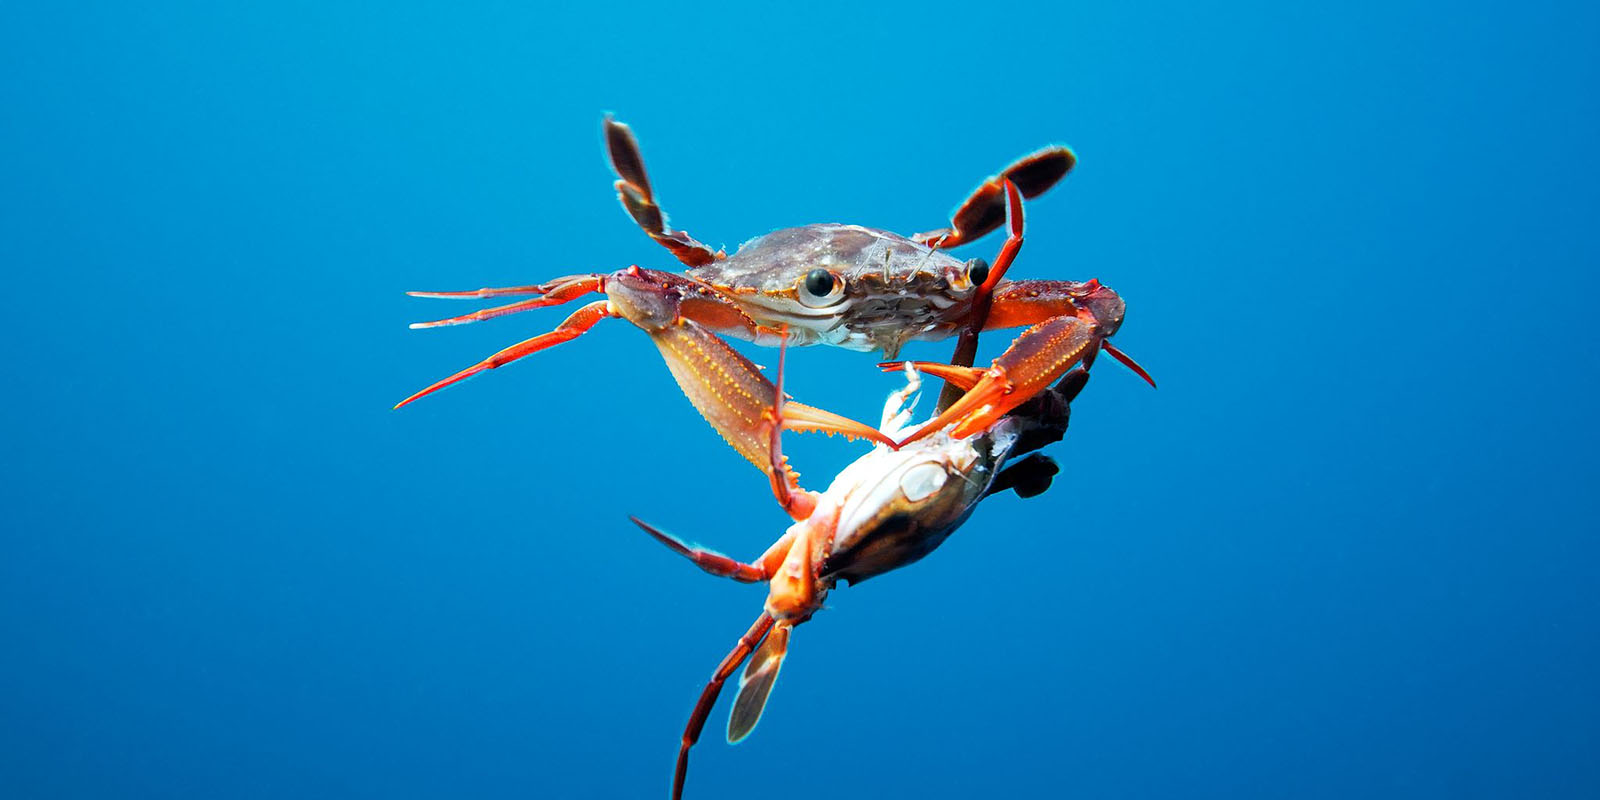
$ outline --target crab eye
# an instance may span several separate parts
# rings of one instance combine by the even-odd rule
[[[967,262],[967,276],[971,284],[975,287],[984,283],[988,276],[990,271],[990,266],[983,258],[974,258]]]
[[[808,306],[817,307],[831,305],[842,298],[842,292],[838,292],[840,281],[827,269],[817,268],[807,273],[801,281],[799,296],[801,302]]]

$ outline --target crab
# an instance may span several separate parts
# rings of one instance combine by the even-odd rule
[[[607,116],[604,131],[619,200],[636,223],[689,269],[682,274],[631,266],[614,272],[570,275],[539,284],[458,292],[410,292],[414,297],[481,298],[528,295],[532,298],[445,319],[412,324],[411,328],[431,328],[477,322],[523,311],[567,303],[594,292],[606,296],[581,307],[553,330],[513,345],[404,399],[396,409],[466,378],[578,337],[605,318],[624,318],[651,335],[684,393],[720,434],[754,462],[760,455],[738,443],[755,436],[750,419],[729,419],[705,391],[736,353],[724,345],[706,351],[683,349],[685,341],[702,342],[701,332],[772,346],[825,344],[895,356],[906,342],[961,336],[952,364],[970,365],[980,330],[1061,324],[1076,319],[1093,346],[1078,348],[1073,356],[1087,367],[1102,348],[1154,385],[1146,372],[1108,341],[1121,326],[1125,308],[1119,295],[1097,281],[1003,280],[1023,243],[1022,200],[1050,189],[1072,169],[1077,160],[1068,147],[1050,147],[1024,157],[986,181],[959,206],[948,227],[908,237],[860,225],[816,224],[778,230],[748,242],[731,256],[669,226],[648,179],[636,140],[629,127]],[[981,258],[959,259],[944,249],[974,241],[1008,223],[1008,236],[992,264]]]
[[[1026,498],[1045,491],[1058,468],[1051,460],[1034,451],[1062,438],[1068,424],[1071,403],[1089,375],[1080,365],[1023,405],[973,431],[952,422],[898,451],[881,445],[843,469],[824,492],[807,492],[787,478],[778,435],[782,422],[771,429],[770,470],[775,498],[796,522],[761,556],[748,564],[687,543],[635,517],[630,518],[650,535],[710,574],[748,583],[767,582],[768,596],[762,613],[720,663],[699,698],[681,737],[672,788],[672,800],[682,798],[690,750],[699,738],[725,682],[748,658],[728,720],[727,741],[742,741],[758,723],[788,650],[792,628],[812,618],[839,580],[852,585],[915,562],[932,552],[969,518],[983,498],[1009,489]],[[882,434],[892,438],[908,430],[920,383],[915,365],[905,365],[907,387],[890,395],[883,412]],[[780,421],[788,415],[782,390],[782,350],[771,418]],[[1025,454],[1024,458],[1006,467],[1006,461]]]

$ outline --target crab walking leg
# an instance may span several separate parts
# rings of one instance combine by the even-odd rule
[[[766,639],[774,624],[773,618],[764,611],[719,665],[698,700],[682,736],[675,772],[671,800],[681,800],[686,776],[689,751],[698,740],[725,681],[744,661],[756,647]]]
[[[993,293],[1019,253],[1023,243],[1024,221],[1021,195],[1015,183],[1005,177],[1003,186],[1007,201],[1007,217],[1009,221],[1009,235],[991,267],[987,277],[974,293],[968,322],[961,330],[950,363],[959,366],[971,366],[976,355],[979,334],[983,330],[989,316]],[[939,399],[938,409],[946,409],[956,402],[961,394],[961,387],[947,381]]]
[[[412,330],[470,323],[533,309],[563,304],[588,293],[603,291],[603,275],[593,274],[569,276],[531,287],[510,287],[502,289],[481,289],[476,292],[447,293],[439,292],[407,292],[412,296],[435,298],[466,297],[489,297],[528,294],[538,294],[542,296],[501,306],[481,310],[468,314],[430,322],[411,323]]]
[[[508,296],[545,294],[548,290],[546,284],[531,285],[510,287],[487,287],[476,290],[462,291],[444,291],[440,292],[424,291],[407,291],[406,294],[413,297],[439,299],[477,299]]]
[[[636,517],[630,515],[629,519],[654,538],[675,552],[687,558],[707,573],[720,577],[726,577],[744,583],[753,583],[767,581],[781,564],[789,549],[794,537],[788,534],[782,537],[754,563],[744,563],[718,553],[690,545],[678,538],[656,528]]]
[[[415,393],[393,407],[398,409],[420,398],[486,370],[494,369],[538,351],[577,338],[599,321],[610,315],[605,301],[596,301],[581,308],[570,316],[551,332],[534,337],[499,351],[475,365],[437,382]]]
[[[932,244],[944,248],[953,248],[973,241],[1000,227],[1005,221],[1005,202],[1002,184],[1007,181],[1015,184],[1025,198],[1033,198],[1045,192],[1068,174],[1075,165],[1076,159],[1072,151],[1065,146],[1054,146],[1038,151],[1011,164],[1000,174],[985,181],[961,205],[952,217],[951,227],[919,234],[913,237],[917,241]]]
[[[549,333],[526,340],[430,386],[397,404],[396,408],[485,370],[493,369],[540,350],[577,338],[605,317],[623,317],[650,336],[687,398],[737,451],[765,473],[773,471],[770,453],[775,388],[754,364],[720,338],[710,326],[754,338],[773,331],[756,326],[739,308],[694,280],[666,273],[632,267],[604,276],[572,276],[549,283],[546,297],[557,303],[590,292],[603,292],[608,299],[586,305]],[[808,406],[793,402],[781,425],[790,430],[836,433],[886,444],[893,443],[875,428]],[[795,486],[796,476],[784,466],[784,482]]]
[[[671,229],[664,213],[657,204],[645,170],[637,141],[628,125],[616,121],[608,115],[603,124],[608,154],[613,168],[619,177],[614,186],[625,209],[634,220],[649,236],[671,252],[681,262],[690,267],[702,266],[724,257],[721,252],[714,252],[684,231]]]
[[[770,423],[768,464],[767,473],[775,497],[786,513],[796,520],[802,520],[810,517],[816,507],[816,495],[799,488],[796,475],[789,469],[781,448],[781,434],[785,426],[784,408],[787,403],[783,389],[787,344],[787,325],[783,329],[784,339],[780,341],[778,366],[769,419]]]

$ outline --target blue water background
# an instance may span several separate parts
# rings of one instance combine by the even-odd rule
[[[1161,380],[1156,392],[1105,360],[1076,408],[1057,486],[1040,499],[997,498],[926,562],[832,597],[829,608],[800,630],[763,724],[744,745],[722,743],[726,698],[690,770],[689,797],[1592,797],[1600,795],[1600,652],[1595,405],[1600,24],[1590,3],[1513,3],[953,4],[540,8],[533,4],[25,3],[0,7],[0,254],[7,387],[0,397],[0,796],[23,798],[664,797],[680,729],[706,676],[761,607],[762,590],[705,577],[630,526],[628,512],[735,555],[754,556],[786,525],[759,476],[721,443],[681,397],[645,336],[622,322],[394,413],[399,398],[563,317],[553,310],[461,328],[409,332],[404,324],[471,308],[401,292],[524,283],[566,273],[673,264],[616,206],[598,130],[607,109],[636,127],[665,208],[702,240],[731,247],[778,226],[840,220],[911,232],[939,226],[972,185],[1015,157],[1053,141],[1074,146],[1081,168],[1028,209],[1028,241],[1013,276],[1106,280],[1131,308],[1118,342]],[[897,379],[876,373],[871,355],[815,348],[793,353],[789,387],[803,400],[871,421]],[[790,437],[807,484],[818,486],[863,449],[837,439]],[[998,237],[961,252],[992,256]]]

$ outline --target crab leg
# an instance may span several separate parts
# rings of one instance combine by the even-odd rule
[[[768,475],[781,475],[781,486],[797,486],[797,477],[770,451],[775,430],[820,431],[892,444],[888,438],[874,428],[800,403],[787,403],[781,421],[775,426],[776,387],[761,374],[758,367],[723,341],[708,325],[752,338],[773,332],[759,327],[736,306],[691,278],[632,267],[604,276],[573,276],[546,283],[544,300],[557,304],[589,292],[602,292],[609,298],[582,307],[553,331],[514,345],[405,399],[396,408],[473,375],[578,337],[606,317],[623,317],[650,335],[685,395],[700,412],[737,451]]]
[[[487,287],[471,291],[449,291],[445,292],[407,291],[406,294],[413,297],[443,299],[472,299],[535,294],[544,294],[547,290],[547,284],[537,284],[524,286],[491,288]]]
[[[636,517],[630,515],[629,519],[654,538],[675,552],[689,559],[706,572],[719,577],[727,577],[743,583],[754,583],[768,580],[786,556],[794,537],[790,534],[785,534],[754,563],[744,563],[718,553],[690,545],[677,537],[660,530]]]
[[[783,328],[784,336],[779,345],[779,360],[770,413],[769,460],[767,471],[773,492],[780,505],[793,519],[800,520],[808,518],[816,507],[816,495],[801,489],[798,485],[797,477],[789,467],[781,447],[781,433],[787,424],[803,425],[809,407],[796,405],[799,416],[785,416],[786,399],[783,389],[787,343],[787,326]]]
[[[605,301],[596,301],[584,306],[570,316],[551,332],[533,337],[499,351],[475,365],[439,381],[415,393],[394,406],[398,409],[420,398],[486,370],[494,369],[538,351],[577,338],[599,321],[610,315]]]
[[[627,125],[616,121],[608,115],[603,122],[608,153],[613,168],[619,177],[614,186],[625,209],[642,229],[688,267],[703,266],[726,256],[722,253],[713,251],[684,231],[670,229],[665,215],[657,204],[642,162],[642,156],[635,138]]]
[[[725,681],[768,636],[774,625],[774,619],[764,611],[718,666],[711,679],[703,690],[687,724],[681,740],[672,789],[672,800],[681,800],[686,776],[689,750],[698,741],[710,712],[714,706]]]
[[[1001,226],[1006,218],[1005,182],[1012,182],[1026,199],[1036,197],[1051,188],[1071,171],[1076,162],[1074,153],[1065,146],[1055,146],[1038,151],[1011,164],[1002,173],[987,180],[966,199],[952,216],[951,227],[915,235],[914,240],[944,248],[953,248],[976,240]]]
[[[448,293],[444,292],[407,292],[412,296],[435,298],[471,298],[534,294],[542,296],[501,306],[481,310],[468,314],[435,321],[412,323],[409,327],[413,329],[421,329],[470,323],[533,309],[563,304],[590,292],[602,292],[604,276],[596,274],[562,277],[541,285],[495,289],[486,288],[473,292]]]
[[[1001,178],[1007,201],[1007,217],[1009,221],[1009,235],[991,267],[988,276],[974,293],[968,322],[961,330],[950,363],[960,366],[971,366],[976,355],[979,334],[984,328],[990,313],[993,291],[1015,260],[1023,244],[1024,220],[1020,191],[1009,178]],[[956,384],[948,382],[941,393],[938,407],[943,410],[959,400],[960,392]]]

